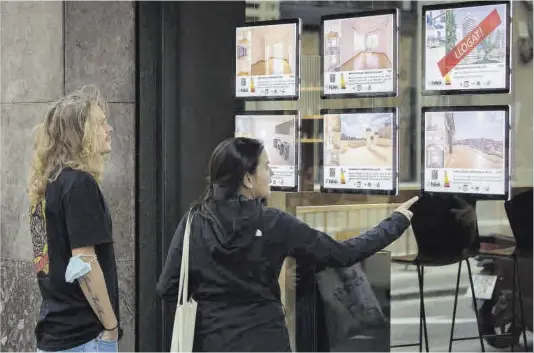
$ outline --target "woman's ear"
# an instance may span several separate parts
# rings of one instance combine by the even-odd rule
[[[253,186],[251,175],[248,173],[246,173],[243,178],[243,184],[247,189],[251,189]]]

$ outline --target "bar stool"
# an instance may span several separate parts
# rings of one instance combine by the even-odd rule
[[[515,241],[515,245],[503,248],[491,249],[480,249],[479,254],[485,257],[502,258],[509,258],[513,264],[512,278],[513,282],[512,291],[512,325],[516,325],[516,296],[518,299],[520,312],[521,328],[524,346],[527,347],[526,328],[524,313],[522,287],[519,272],[519,263],[518,259],[530,259],[532,262],[533,232],[532,216],[533,214],[533,191],[531,187],[529,190],[518,194],[509,201],[504,202],[505,209]],[[510,333],[496,334],[486,335],[486,338],[510,335]],[[511,350],[514,348],[512,343]]]
[[[526,326],[524,315],[522,288],[520,279],[518,258],[524,258],[532,260],[533,254],[533,238],[534,234],[532,217],[533,215],[533,188],[530,189],[517,195],[511,200],[505,202],[505,209],[512,231],[516,244],[512,257],[514,264],[514,276],[517,281],[518,296],[520,308],[520,312],[523,335],[524,348],[527,349]],[[516,282],[514,279],[513,291],[512,295],[513,299],[513,322],[515,322],[515,296]]]
[[[414,215],[412,219],[412,226],[418,249],[417,254],[392,257],[392,262],[407,265],[417,265],[420,299],[420,310],[419,343],[394,345],[390,348],[418,346],[421,353],[423,344],[422,340],[424,335],[426,351],[429,351],[428,337],[424,299],[424,268],[428,266],[435,267],[445,266],[458,263],[458,274],[460,274],[462,262],[466,260],[470,284],[473,284],[471,268],[468,260],[477,253],[479,246],[478,230],[476,220],[476,212],[474,218],[459,219],[458,214],[469,214],[466,205],[474,209],[474,201],[468,200],[459,200],[456,196],[444,195],[424,195],[412,208]],[[482,351],[485,351],[479,325],[478,310],[475,310]],[[476,309],[476,301],[473,294],[473,303]],[[459,276],[456,284],[459,285]],[[455,300],[456,302],[458,293],[456,293]]]

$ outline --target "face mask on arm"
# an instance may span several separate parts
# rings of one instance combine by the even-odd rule
[[[96,255],[91,255],[77,254],[71,258],[67,267],[65,274],[65,280],[69,283],[73,283],[77,279],[84,276],[91,271],[91,263],[96,260]],[[92,259],[88,262],[83,261],[80,257],[92,257]]]

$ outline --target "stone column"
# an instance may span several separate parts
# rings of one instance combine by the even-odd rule
[[[43,117],[50,103],[63,94],[63,19],[62,4],[58,2],[9,2],[1,1],[0,5],[1,15],[1,61],[0,162],[1,211],[0,220],[1,247],[0,258],[0,311],[1,325],[0,351],[28,351],[35,350],[34,328],[38,317],[38,309],[41,299],[33,269],[33,254],[28,221],[28,200],[26,189],[31,159],[33,128]]]
[[[1,1],[1,64],[0,169],[1,173],[0,186],[1,205],[0,226],[1,242],[0,265],[0,310],[1,324],[0,351],[35,351],[34,329],[41,300],[33,268],[33,257],[28,220],[28,201],[26,189],[32,150],[32,129],[43,117],[49,105],[61,96],[87,84],[96,85],[109,101],[109,119],[114,128],[113,151],[110,156],[102,187],[113,217],[115,245],[118,263],[121,304],[121,319],[125,332],[120,347],[122,351],[134,351],[135,303],[135,215],[134,211],[135,157],[135,15],[133,2],[85,2]]]

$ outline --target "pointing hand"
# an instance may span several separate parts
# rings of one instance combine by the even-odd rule
[[[410,211],[409,208],[418,201],[419,198],[420,197],[416,196],[400,205],[395,211],[400,213],[404,215],[410,221],[413,215],[413,212]]]

